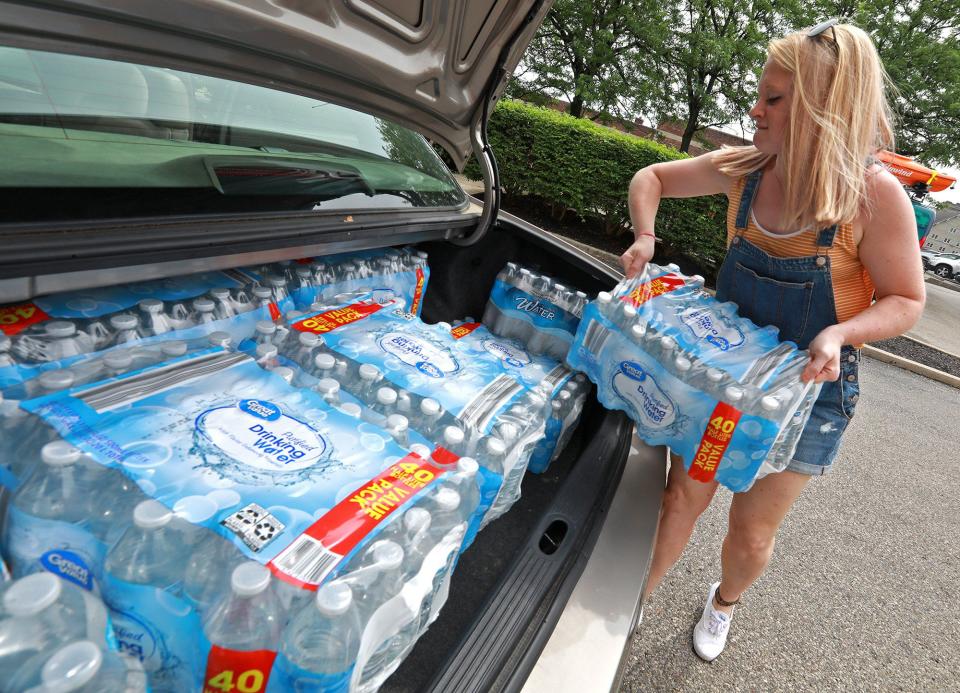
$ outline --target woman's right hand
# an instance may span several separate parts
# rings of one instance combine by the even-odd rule
[[[655,237],[648,235],[644,235],[636,238],[634,242],[620,258],[620,262],[623,267],[626,278],[630,279],[640,273],[653,256],[655,248]]]

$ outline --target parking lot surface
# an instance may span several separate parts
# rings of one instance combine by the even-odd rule
[[[727,650],[711,665],[700,661],[691,649],[691,631],[702,610],[708,585],[718,578],[720,550],[731,493],[721,492],[701,519],[685,555],[666,577],[646,607],[643,624],[632,645],[622,691],[837,690],[890,690],[935,691],[957,690],[960,665],[958,604],[960,567],[960,479],[956,460],[960,439],[955,417],[960,408],[959,390],[869,358],[861,366],[861,400],[832,473],[811,481],[782,527],[771,567],[745,596],[735,615]]]

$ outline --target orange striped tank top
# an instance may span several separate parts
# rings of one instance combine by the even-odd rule
[[[852,224],[840,224],[833,245],[827,252],[830,259],[831,279],[838,322],[843,322],[857,315],[871,305],[874,287],[866,269],[860,261]],[[771,256],[784,258],[813,256],[817,254],[817,231],[811,230],[782,235],[770,233],[758,225],[751,210],[746,228],[743,233],[745,239]],[[746,177],[742,177],[734,183],[729,194],[729,202],[726,220],[728,248],[737,232],[736,220]]]

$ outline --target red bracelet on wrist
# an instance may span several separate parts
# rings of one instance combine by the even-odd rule
[[[649,237],[654,238],[654,241],[659,240],[655,235],[654,233],[645,231],[643,232],[635,232],[635,238],[639,238],[644,236],[648,236]]]

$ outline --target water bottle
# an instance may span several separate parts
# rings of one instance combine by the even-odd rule
[[[142,668],[133,660],[121,656],[105,647],[103,642],[86,639],[66,644],[51,655],[41,654],[21,668],[10,681],[11,690],[24,691],[28,693],[100,693],[107,691],[119,693],[145,693],[147,689],[147,680]]]
[[[269,306],[273,303],[273,292],[269,286],[258,285],[258,286],[253,287],[252,292],[253,295],[252,302],[255,308],[260,309],[269,310]]]
[[[37,657],[42,660],[59,646],[74,640],[89,638],[102,642],[107,635],[108,622],[106,610],[102,602],[90,593],[47,572],[40,572],[14,581],[3,593],[0,623],[0,671],[6,674],[0,677],[0,691],[20,692],[22,688],[12,686],[11,676]]]
[[[397,595],[404,585],[402,564],[404,557],[404,552],[400,545],[391,540],[380,540],[373,543],[364,556],[369,561],[368,570],[375,570],[356,585],[351,587],[356,596],[358,613],[361,625],[366,629],[374,626],[370,623],[370,618],[380,606]],[[391,663],[396,646],[391,640],[397,634],[389,632],[377,632],[370,634],[374,642],[380,643],[368,659],[363,669],[362,678],[365,682],[381,681],[385,676],[385,669]],[[348,573],[342,579],[349,584],[352,576]]]
[[[361,364],[358,370],[359,381],[357,391],[353,393],[356,397],[369,406],[375,401],[376,394],[382,375],[380,369],[371,364]]]
[[[45,361],[58,361],[94,351],[95,347],[94,340],[88,334],[78,331],[75,323],[65,320],[56,320],[46,323],[45,328],[47,342],[43,350],[43,358],[39,359]]]
[[[298,691],[347,691],[359,648],[361,633],[360,623],[350,586],[342,580],[336,580],[319,587],[312,607],[299,612],[287,626],[282,638],[272,677],[279,690]]]
[[[372,407],[379,414],[384,417],[388,417],[397,412],[397,391],[390,387],[381,387],[377,389],[375,402]]]
[[[103,466],[88,456],[81,456],[80,464],[85,464],[92,478],[91,485],[96,488],[96,493],[91,494],[87,499],[86,520],[86,528],[101,544],[104,549],[113,545],[132,522],[135,507],[146,498],[139,486],[118,468],[110,468]]]
[[[479,465],[476,459],[469,457],[462,457],[457,461],[456,472],[452,478],[455,488],[460,496],[461,504],[466,515],[471,516],[477,509],[480,503]]]
[[[420,414],[417,422],[418,430],[427,438],[433,440],[440,432],[444,412],[440,404],[436,399],[430,398],[424,398],[420,403]]]
[[[230,587],[230,577],[235,567],[239,566],[244,560],[242,553],[227,540],[213,531],[204,530],[200,539],[193,548],[184,570],[182,581],[182,592],[187,601],[196,609],[202,613],[206,613],[216,600],[228,592]]]
[[[166,333],[172,331],[173,327],[169,319],[164,312],[164,306],[161,300],[153,299],[144,299],[139,302],[139,307],[141,311],[141,319],[140,332],[143,337],[150,337]]]
[[[319,337],[316,333],[310,332],[295,332],[296,336],[296,345],[291,345],[291,352],[287,354],[291,359],[303,368],[309,370],[313,361],[314,355],[320,343]]]
[[[89,532],[85,523],[88,500],[95,490],[89,467],[79,464],[82,451],[64,441],[58,440],[45,444],[41,451],[42,463],[17,490],[10,499],[6,523],[6,542],[13,575],[18,578],[41,570],[48,570],[89,590],[94,589],[99,578],[103,559],[103,548]]]
[[[268,653],[274,652],[280,640],[284,617],[280,601],[271,588],[271,570],[253,561],[246,561],[234,568],[231,575],[230,588],[203,618],[203,632],[212,647],[206,663],[204,678],[205,688],[211,688],[224,677],[225,671],[236,677],[239,690],[264,690],[269,676],[272,658]],[[252,663],[248,653],[257,653],[257,661],[262,667]]]
[[[267,282],[273,297],[273,302],[279,305],[289,296],[288,287],[288,282],[285,276],[272,276],[267,279]]]
[[[184,329],[193,325],[191,313],[185,304],[177,302],[171,306],[168,315],[169,322],[173,329],[177,330]]]
[[[218,320],[234,317],[238,312],[231,296],[230,289],[225,287],[217,287],[209,291],[209,295],[213,301],[215,306],[214,311],[215,318]]]
[[[229,348],[232,342],[232,337],[228,332],[220,331],[215,331],[208,335],[207,340],[210,346]]]
[[[133,353],[127,349],[120,349],[109,352],[103,357],[102,361],[106,377],[110,378],[119,376],[128,372],[133,369]]]
[[[113,341],[117,345],[137,341],[141,339],[139,331],[139,319],[134,315],[127,313],[120,313],[111,316],[109,320],[111,328],[115,334]]]
[[[278,355],[278,347],[273,344],[266,343],[257,345],[255,352],[255,360],[261,367],[268,370],[278,365],[277,357]]]
[[[308,288],[314,286],[314,279],[311,267],[308,265],[302,265],[297,265],[295,270],[296,280],[296,289]]]
[[[292,384],[295,376],[295,371],[289,367],[281,366],[275,366],[275,367],[267,369],[272,373],[280,377],[288,384]]]
[[[254,343],[258,345],[265,344],[276,344],[277,325],[273,322],[268,320],[261,320],[256,322],[253,338]]]
[[[392,414],[386,418],[386,430],[400,446],[406,449],[409,445],[409,422],[406,416],[399,414]]]
[[[201,297],[193,300],[193,309],[195,314],[193,322],[199,325],[212,323],[216,321],[216,304],[210,299]]]
[[[336,377],[336,359],[332,354],[324,352],[314,355],[314,364],[313,375],[318,378],[323,379]]]
[[[320,395],[326,403],[333,407],[339,406],[340,402],[340,383],[336,380],[332,378],[322,378],[317,383],[315,387],[316,392]]]
[[[121,652],[139,658],[147,672],[152,691],[181,691],[190,689],[199,665],[197,636],[201,627],[199,616],[183,598],[178,595],[189,543],[174,519],[174,514],[158,501],[148,499],[139,503],[134,510],[133,523],[107,553],[104,570],[103,591],[104,600],[110,610]]]
[[[463,430],[456,426],[448,426],[443,429],[443,440],[442,444],[445,449],[456,455],[460,455],[465,454],[465,434]]]

